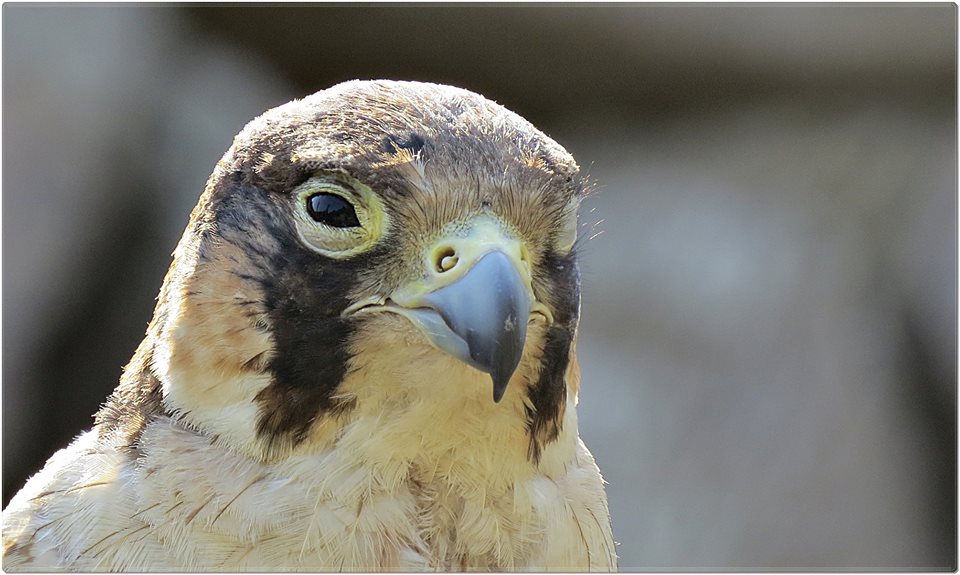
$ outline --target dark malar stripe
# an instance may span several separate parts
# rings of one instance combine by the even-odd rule
[[[262,291],[261,295],[274,345],[272,357],[261,367],[271,375],[271,383],[258,394],[259,416],[256,425],[257,435],[265,442],[268,452],[281,447],[292,447],[306,438],[313,423],[327,413],[341,414],[350,407],[332,399],[347,371],[350,358],[348,347],[355,330],[355,322],[340,315],[349,303],[347,296],[353,289],[361,270],[371,265],[371,255],[361,255],[345,260],[337,260],[320,255],[301,245],[289,215],[272,203],[264,201],[265,192],[253,186],[241,186],[222,202],[217,215],[220,237],[241,247],[248,256],[245,266],[250,269],[234,270],[259,283]],[[277,242],[266,252],[257,237],[268,237]]]
[[[557,438],[561,430],[567,391],[565,375],[568,366],[572,335],[566,328],[554,325],[547,333],[543,351],[541,369],[537,382],[528,389],[528,396],[534,408],[527,408],[529,439],[528,458],[535,463],[539,463],[542,451],[546,445]]]
[[[580,294],[579,271],[575,251],[563,256],[551,251],[543,255],[542,268],[549,279],[550,290],[554,296],[554,318],[556,322],[547,332],[543,348],[540,373],[536,382],[528,388],[528,397],[533,408],[527,408],[527,426],[529,434],[528,458],[535,463],[539,463],[542,451],[548,443],[557,439],[561,430],[567,396],[566,371],[569,365],[572,342],[577,329]]]
[[[275,355],[266,367],[273,374],[272,383],[258,394],[256,399],[261,405],[261,414],[257,424],[258,436],[270,443],[287,440],[294,445],[305,439],[312,424],[324,413],[343,408],[331,399],[346,373],[349,356],[345,347],[353,331],[349,321],[340,318],[314,319],[302,317],[274,322]],[[285,314],[280,307],[275,315]]]

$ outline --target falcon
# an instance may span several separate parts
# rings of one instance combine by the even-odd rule
[[[580,297],[577,255],[577,211],[586,187],[570,154],[524,119],[475,93],[438,84],[354,80],[270,110],[246,125],[214,169],[178,245],[145,337],[88,432],[52,456],[3,511],[3,566],[5,570],[154,571],[439,571],[615,570],[616,554],[601,473],[578,434],[576,407],[580,378],[575,352]]]

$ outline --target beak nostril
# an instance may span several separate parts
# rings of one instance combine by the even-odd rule
[[[437,271],[442,273],[453,269],[458,263],[459,259],[453,248],[448,247],[439,251],[436,255],[435,259]]]
[[[443,258],[440,263],[440,271],[447,271],[451,269],[457,265],[458,261],[458,257],[454,255],[452,256],[448,256]]]

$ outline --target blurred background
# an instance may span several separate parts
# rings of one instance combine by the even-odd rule
[[[393,78],[449,83],[482,93],[524,116],[569,149],[601,190],[582,211],[582,222],[604,231],[584,248],[583,278],[581,433],[604,471],[622,570],[956,569],[957,243],[957,7],[951,4],[762,6],[630,5],[310,7],[32,6],[6,3],[3,9],[3,266],[2,463],[4,504],[56,449],[87,427],[143,335],[172,252],[207,176],[245,122],[267,109],[351,78]]]

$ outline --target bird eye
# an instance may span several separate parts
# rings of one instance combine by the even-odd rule
[[[354,208],[351,204],[339,195],[328,193],[317,193],[307,198],[307,212],[314,221],[336,228],[344,228],[359,227],[360,223]]]
[[[288,195],[297,232],[304,246],[325,256],[338,259],[349,258],[370,248],[383,234],[388,219],[382,202],[369,186],[345,174],[318,174],[296,188]]]

